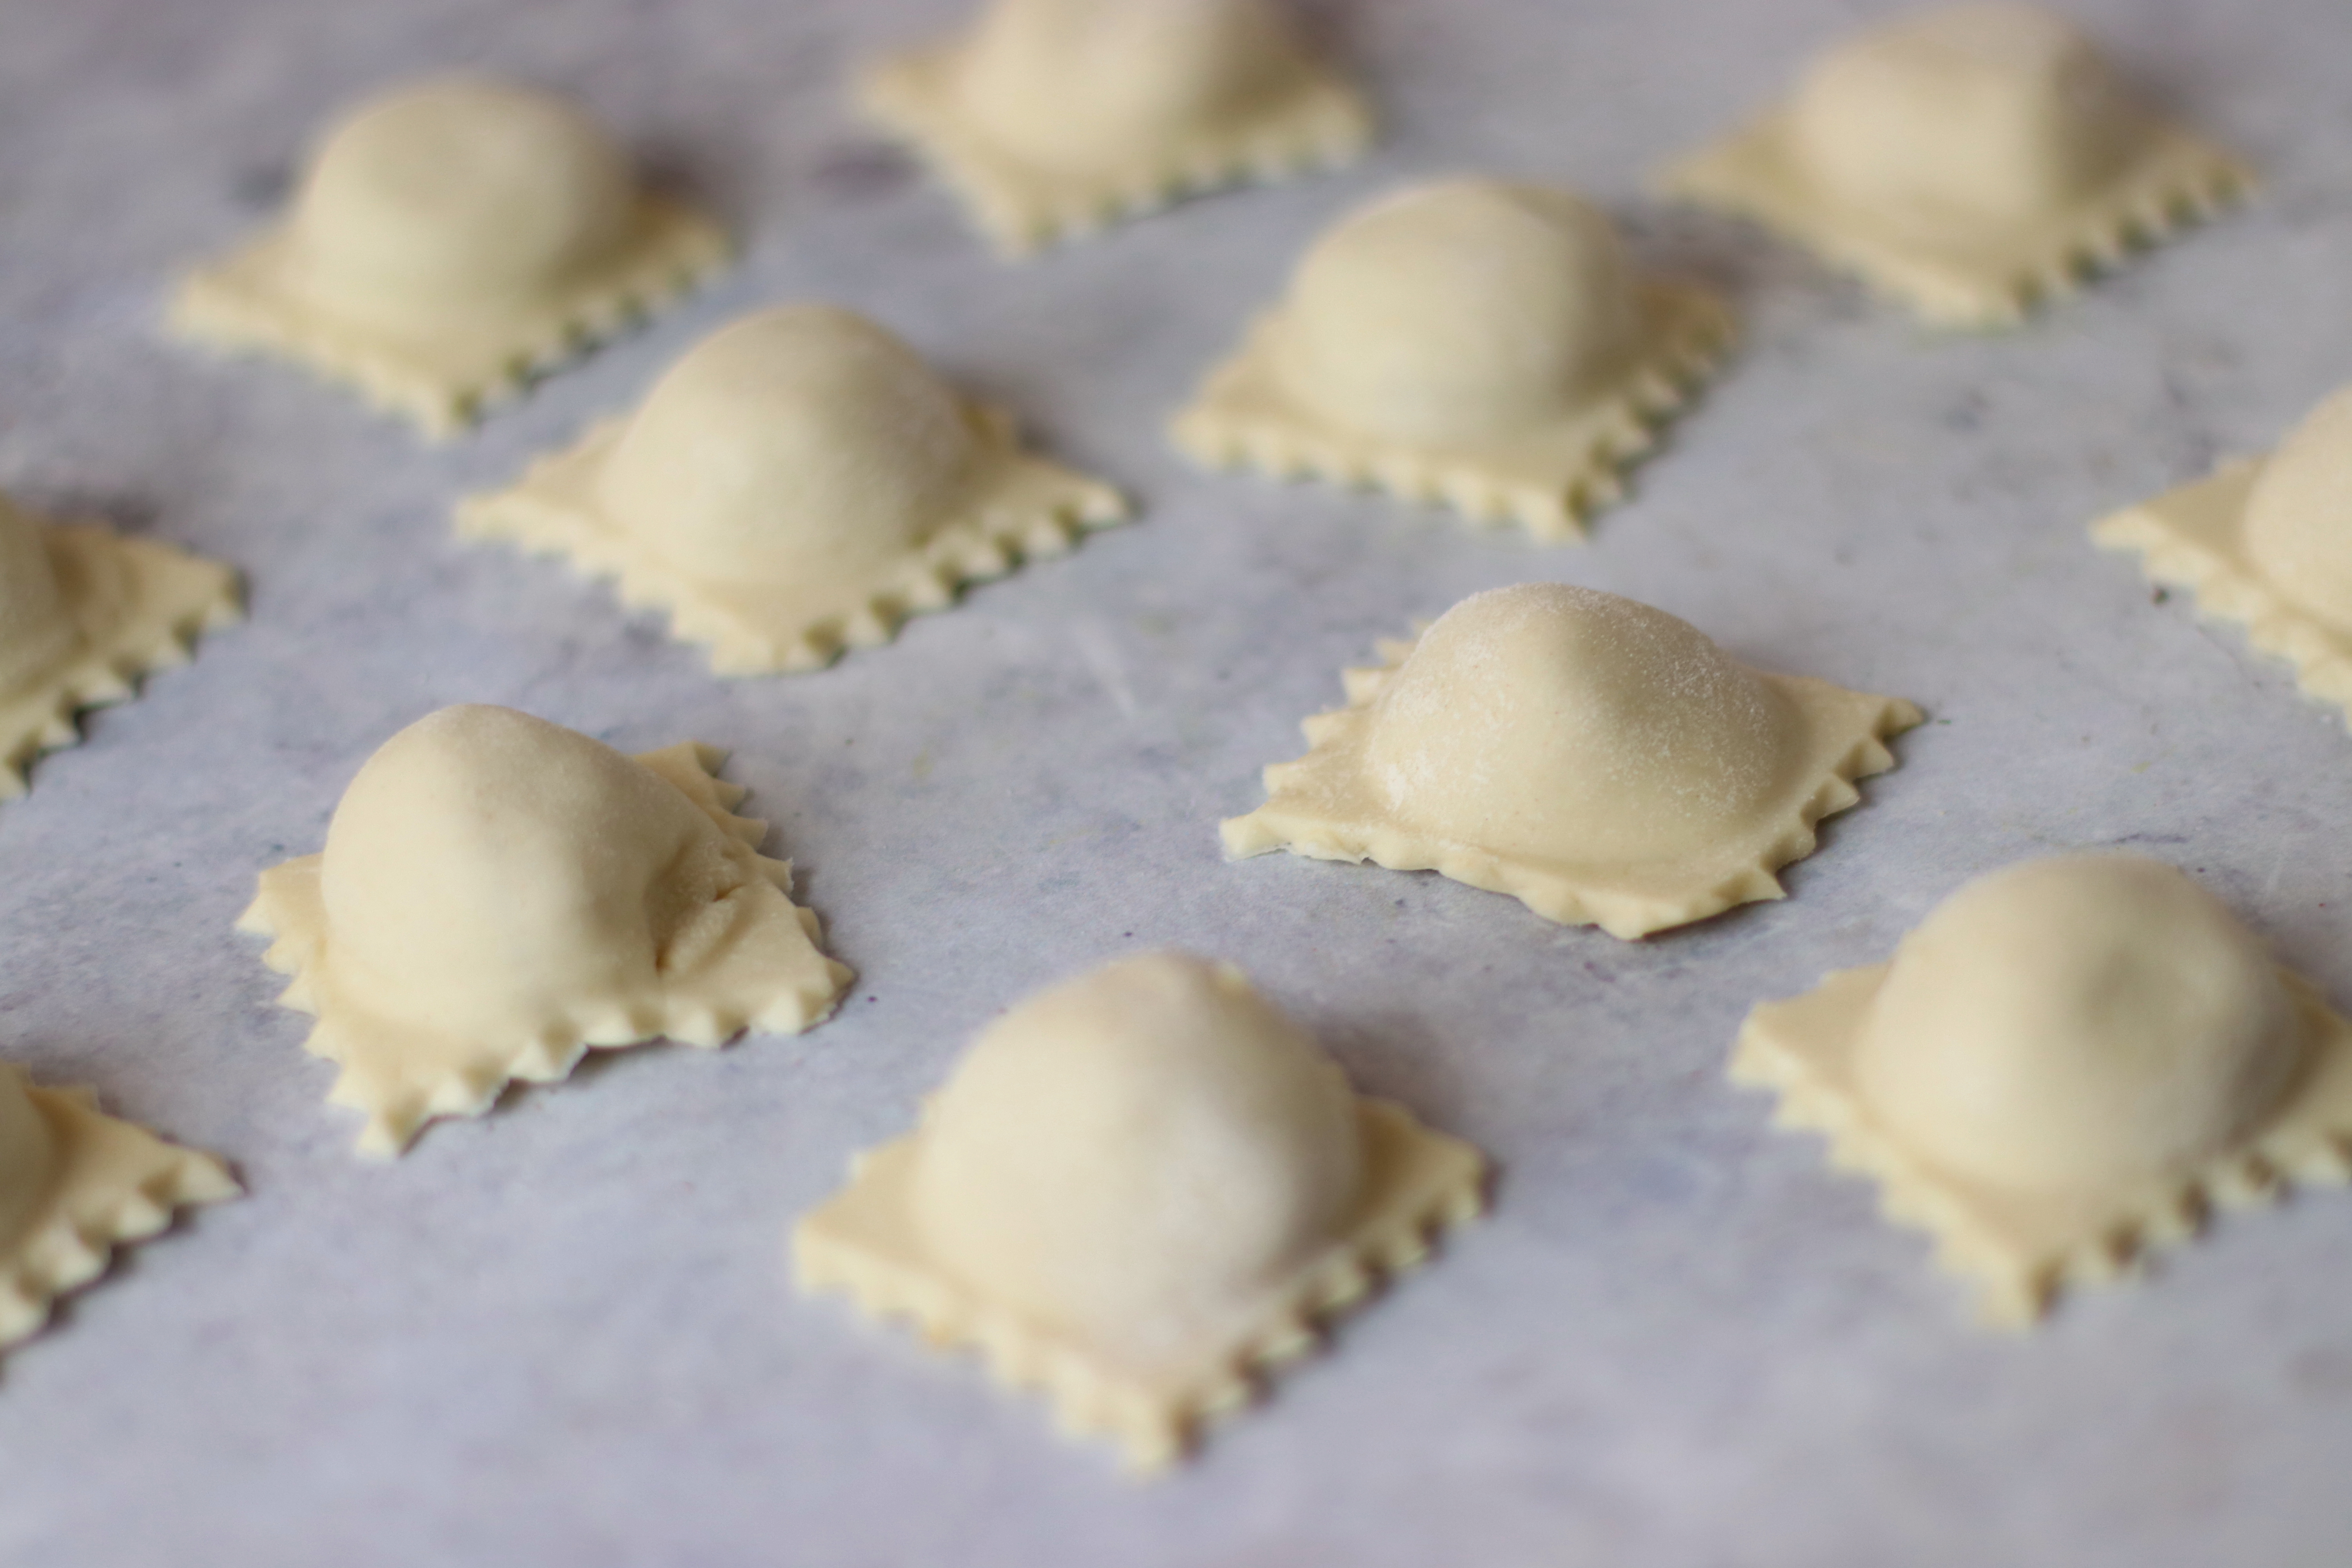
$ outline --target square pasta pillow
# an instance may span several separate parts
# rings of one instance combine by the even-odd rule
[[[1668,194],[1759,221],[1905,302],[1938,327],[1992,328],[2016,324],[2037,302],[2073,291],[2082,276],[2231,202],[2252,184],[2249,171],[2229,153],[2141,104],[2082,33],[2051,12],[2008,0],[1925,8],[1867,28],[1817,58],[1790,100],[1729,138],[1668,168],[1660,182]]]
[[[1000,253],[1018,256],[1196,193],[1249,179],[1270,181],[1354,160],[1371,139],[1371,114],[1357,91],[1306,51],[1273,0],[991,0],[961,37],[881,59],[860,74],[857,95],[872,118],[915,146],[955,188]]]
[[[729,243],[715,221],[681,201],[642,188],[636,174],[603,130],[563,99],[495,79],[462,74],[402,85],[363,103],[332,125],[312,154],[289,216],[240,249],[192,271],[180,287],[170,313],[173,330],[200,342],[286,357],[353,386],[373,404],[410,418],[432,437],[450,435],[551,368],[679,295],[726,261]]]

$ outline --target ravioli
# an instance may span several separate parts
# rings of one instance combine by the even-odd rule
[[[682,294],[727,261],[730,247],[721,227],[685,202],[643,189],[630,163],[602,129],[562,98],[493,78],[462,73],[404,84],[361,104],[331,126],[312,154],[289,216],[247,246],[189,274],[174,296],[170,321],[182,335],[219,347],[278,355],[352,386],[373,405],[409,418],[433,437],[449,436],[553,367]]]
[[[625,604],[667,609],[677,637],[709,645],[714,670],[730,675],[821,668],[845,648],[887,643],[908,615],[950,605],[962,584],[1003,575],[1019,560],[1061,554],[1082,532],[1125,520],[1129,508],[1115,489],[1024,451],[1008,415],[960,397],[899,340],[868,320],[832,306],[804,305],[754,313],[706,338],[667,372],[634,416],[596,425],[572,449],[538,460],[511,489],[469,499],[457,511],[459,534],[566,554],[584,572],[615,578]]]
[[[1181,1457],[1201,1424],[1246,1405],[1257,1376],[1309,1351],[1320,1322],[1360,1302],[1381,1278],[1420,1266],[1434,1234],[1482,1212],[1485,1159],[1467,1144],[1423,1128],[1399,1106],[1357,1096],[1314,1041],[1260,995],[1235,966],[1160,952],[1119,961],[1026,999],[980,1035],[908,1135],[857,1157],[847,1187],[797,1223],[793,1253],[803,1290],[844,1289],[872,1317],[908,1317],[931,1344],[976,1349],[1003,1384],[1044,1392],[1066,1431],[1113,1438],[1137,1471],[1157,1470]]]
[[[2084,277],[2238,199],[2253,183],[2250,171],[2230,153],[2147,108],[2072,24],[2037,6],[1998,1],[1924,8],[1866,29],[1817,58],[1790,99],[1744,130],[1667,169],[1661,183],[1668,194],[1758,220],[1903,301],[1938,327],[1990,328],[2017,324],[2038,303],[2073,291]]]
[[[892,133],[913,144],[953,186],[1000,253],[1017,257],[1197,193],[1250,179],[1269,182],[1354,160],[1371,140],[1372,116],[1359,92],[1306,51],[1278,8],[1267,0],[991,0],[963,36],[885,58],[861,73],[856,89],[865,110]]]
[[[2151,581],[2193,592],[2201,615],[2242,626],[2254,647],[2289,660],[2305,692],[2352,716],[2352,386],[2325,399],[2267,458],[2225,461],[2209,477],[2102,519],[2091,529],[2094,541],[2109,549],[2139,551]]]
[[[75,714],[81,709],[128,700],[142,675],[185,662],[196,636],[240,620],[236,575],[231,569],[151,541],[121,538],[101,525],[53,523],[36,519],[0,494],[0,801],[26,793],[26,770],[38,754],[76,742]]]
[[[1692,284],[1636,277],[1607,217],[1574,195],[1545,187],[1473,178],[1408,189],[1349,216],[1316,243],[1297,267],[1284,301],[1255,322],[1240,352],[1213,372],[1171,430],[1178,447],[1204,466],[1370,486],[1411,500],[1441,502],[1480,522],[1516,521],[1545,542],[1581,538],[1583,516],[1621,495],[1620,468],[1653,445],[1657,424],[1679,407],[1714,369],[1732,337],[1731,315],[1714,295]]]
[[[2230,911],[2176,868],[2136,855],[2058,856],[2011,866],[1963,886],[1901,942],[1891,963],[1833,973],[1808,995],[1756,1007],[1743,1027],[1730,1065],[1733,1079],[1779,1092],[1780,1124],[1826,1133],[1835,1164],[1876,1178],[1887,1216],[1929,1231],[1943,1266],[1974,1281],[1986,1319],[2012,1328],[2034,1321],[2063,1286],[2110,1279],[2196,1230],[2210,1205],[2264,1202],[2290,1180],[2343,1183],[2352,1167],[2352,1028],[2305,980],[2277,967]]]
[[[1783,897],[1775,869],[1813,851],[1817,820],[1859,803],[1853,781],[1895,765],[1884,741],[1923,719],[1912,703],[1743,667],[1685,621],[1628,598],[1566,584],[1535,582],[1471,595],[1408,642],[1381,644],[1380,667],[1347,671],[1348,706],[1307,720],[1307,756],[1265,769],[1266,805],[1222,825],[1224,850],[1235,859],[1279,849],[1315,858],[1372,862],[1395,870],[1434,869],[1458,882],[1514,896],[1543,918],[1632,939],[1710,916],[1743,902]]]
[[[828,1016],[852,973],[820,951],[818,917],[790,900],[791,866],[756,853],[767,825],[730,814],[745,792],[713,776],[723,752],[689,742],[632,758],[565,728],[506,708],[464,704],[433,713],[393,736],[362,767],[334,812],[324,851],[268,868],[238,929],[276,938],[264,962],[294,978],[279,1002],[317,1017],[305,1048],[341,1068],[330,1101],[364,1113],[362,1153],[397,1155],[429,1118],[484,1114],[509,1081],[560,1081],[591,1047],[619,1047],[659,1037],[712,1047],[744,1030],[795,1035]]]
[[[134,1124],[102,1113],[89,1089],[37,1089],[17,1066],[0,1062],[0,1347],[25,1340],[47,1323],[55,1299],[94,1280],[106,1270],[113,1247],[154,1236],[170,1226],[179,1207],[219,1202],[239,1195],[240,1187],[217,1160],[165,1142]]]

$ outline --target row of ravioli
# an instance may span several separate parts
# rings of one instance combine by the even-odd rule
[[[1111,1437],[1137,1470],[1164,1468],[1385,1279],[1423,1264],[1438,1235],[1484,1210],[1486,1159],[1396,1105],[1356,1097],[1331,1062],[1228,964],[1162,953],[1122,960],[1026,1000],[980,1036],[908,1136],[856,1157],[845,1187],[793,1226],[796,1279],[981,1356],[1003,1383],[1043,1392],[1066,1429]],[[2110,1277],[2196,1230],[2207,1208],[2352,1174],[2352,1026],[2180,871],[2140,857],[2095,854],[2027,862],[1961,889],[1879,966],[1833,974],[1805,997],[1756,1006],[1738,1038],[1732,1078],[1778,1091],[1783,1122],[1826,1132],[1837,1163],[1879,1180],[1889,1216],[1925,1227],[1995,1322],[2029,1323],[2063,1285]],[[663,1038],[713,1047],[740,1032],[796,1033],[824,1022],[854,976],[823,950],[822,931],[709,747],[688,742],[635,757],[512,709],[446,708],[393,736],[358,773],[333,815],[323,850],[268,869],[240,929],[268,936],[286,1005],[315,1016],[305,1047],[339,1068],[330,1100],[363,1114],[362,1152],[397,1154],[430,1118],[485,1114],[509,1082],[562,1079],[588,1051]],[[1268,770],[1268,805],[1223,826],[1233,855],[1269,848],[1445,874],[1630,939],[1780,892],[1773,868],[1812,847],[1814,821],[1858,801],[1853,780],[1893,765],[1883,738],[1919,720],[1910,704],[1742,667],[1691,626],[1630,599],[1554,583],[1477,594],[1349,679],[1349,706],[1308,721],[1309,755]],[[95,1274],[110,1243],[158,1230],[174,1206],[234,1195],[223,1169],[9,1073],[0,1076],[0,1234],[13,1236],[6,1335],[31,1332],[50,1296]]]
[[[342,118],[320,140],[288,217],[186,279],[173,302],[172,324],[192,338],[305,363],[440,435],[457,429],[557,363],[681,293],[726,260],[727,235],[690,201],[642,187],[626,157],[592,121],[559,98],[467,75],[397,88]],[[1761,221],[1948,326],[1996,327],[2248,189],[2252,176],[2234,156],[2148,107],[2077,29],[2038,7],[1996,0],[1929,8],[1864,31],[1822,55],[1783,104],[1660,175],[1666,194]],[[1721,335],[1713,306],[1679,290],[1629,288],[1608,240],[1562,240],[1398,217],[1302,281],[1297,308],[1219,381],[1198,447],[1250,449],[1270,467],[1379,478],[1393,468],[1420,478],[1402,488],[1448,494],[1459,471],[1471,488],[1573,489],[1591,477],[1554,447],[1603,469],[1644,405],[1622,384],[1669,371]],[[963,36],[868,66],[855,85],[866,114],[928,158],[1008,255],[1212,187],[1346,163],[1370,142],[1372,117],[1360,94],[1305,48],[1267,0],[993,0]],[[1415,295],[1423,274],[1460,269],[1465,247],[1493,261],[1488,320],[1433,321]],[[1537,200],[1521,223],[1594,223]]]
[[[1032,999],[981,1037],[911,1137],[875,1152],[794,1236],[800,1278],[966,1346],[1147,1468],[1165,1462],[1342,1310],[1483,1205],[1483,1157],[1394,1107],[1366,1100],[1231,967],[1169,955],[1124,962]],[[2113,856],[2030,864],[1962,890],[1883,965],[1751,1015],[1733,1065],[1885,1186],[1890,1213],[1926,1226],[2004,1321],[2193,1227],[2203,1205],[2345,1173],[2352,1101],[2344,1023],[2177,871]],[[507,1081],[562,1079],[588,1047],[802,1030],[826,1017],[849,979],[705,747],[629,757],[506,709],[437,713],[389,741],[347,791],[321,853],[267,871],[246,926],[264,932],[372,1152],[396,1153],[430,1117],[481,1113]],[[1742,667],[1674,616],[1605,594],[1530,584],[1475,597],[1348,679],[1347,705],[1307,721],[1308,755],[1267,770],[1267,805],[1223,826],[1225,847],[1428,869],[1632,938],[1765,898],[1918,713],[1906,702]],[[1023,451],[1006,416],[956,395],[885,330],[845,311],[805,306],[739,321],[685,355],[639,408],[459,510],[461,531],[562,552],[709,647],[721,673],[808,668],[1126,510],[1115,492]],[[1634,276],[1605,218],[1561,191],[1462,180],[1392,196],[1336,228],[1174,428],[1203,462],[1372,484],[1566,539],[1728,342],[1728,312],[1702,289]],[[446,430],[718,266],[725,237],[687,204],[642,190],[603,133],[557,100],[464,78],[390,94],[329,134],[286,226],[187,282],[173,321],[194,336],[292,355]],[[1786,107],[1673,174],[1683,193],[1763,218],[1948,321],[1991,324],[2245,185],[2230,157],[2140,109],[2077,33],[2023,6],[1922,12],[1831,53]],[[1370,134],[1362,102],[1257,5],[998,3],[967,38],[874,71],[866,102],[934,159],[1009,250],[1203,186],[1349,155]],[[0,508],[0,782],[236,608],[232,575],[177,552]],[[2280,451],[2099,525],[2340,701],[2348,590],[2333,504],[2352,477],[2352,404],[2339,399]],[[0,1095],[0,1341],[21,1336],[122,1241],[236,1189],[225,1168],[9,1074]]]

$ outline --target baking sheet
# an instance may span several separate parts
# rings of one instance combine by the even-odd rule
[[[2352,122],[2341,88],[2352,15],[2332,0],[2075,5],[2137,77],[2255,160],[2267,194],[2011,336],[1941,340],[1751,232],[1649,205],[1643,171],[1769,99],[1815,46],[1880,6],[1816,0],[1614,6],[1390,0],[1312,13],[1382,102],[1388,140],[1345,175],[1205,200],[1017,268],[987,258],[950,201],[852,120],[837,89],[850,59],[952,21],[951,3],[4,0],[0,30],[0,486],[238,563],[253,616],[37,768],[32,795],[0,808],[0,1053],[236,1164],[252,1193],[140,1249],[0,1368],[0,1561],[30,1563],[1266,1564],[2327,1564],[2352,1552],[2352,1200],[2326,1191],[2225,1221],[2140,1288],[2084,1293],[2028,1339],[1981,1333],[1926,1250],[1720,1071],[1746,1007],[1870,960],[1969,874],[2045,849],[2128,843],[2189,866],[2341,1000],[2352,1000],[2352,742],[2284,676],[2085,542],[2088,520],[2273,437],[2352,369]],[[1171,943],[1243,959],[1357,1079],[1495,1155],[1499,1206],[1166,1482],[1139,1488],[977,1373],[787,1289],[782,1237],[860,1146],[898,1132],[974,1028],[1021,993],[1117,953]],[[341,786],[396,726],[455,700],[507,701],[636,750],[692,737],[723,745],[860,984],[837,1020],[803,1037],[623,1052],[368,1166],[236,917],[260,866],[317,847]],[[1473,590],[1534,576],[1626,591],[1691,618],[1750,661],[1916,699],[1932,714],[1772,904],[1632,945],[1439,879],[1277,858],[1226,866],[1213,833],[1370,647]],[[686,344],[743,310],[801,298],[865,309],[1143,503],[1143,515],[816,677],[730,682],[561,566],[451,540],[449,505],[635,396]],[[1378,500],[1189,471],[1160,424],[1332,216],[1408,177],[1464,169],[1569,182],[1610,203],[1645,259],[1718,279],[1742,305],[1748,346],[1583,548],[1547,548]],[[485,63],[573,91],[739,227],[747,259],[716,287],[445,449],[281,367],[222,363],[160,338],[165,280],[268,213],[310,128],[363,89],[454,63]]]

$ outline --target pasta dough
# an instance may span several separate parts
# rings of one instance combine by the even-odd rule
[[[1122,960],[1027,999],[982,1033],[925,1110],[917,1132],[859,1156],[847,1188],[798,1223],[793,1246],[803,1289],[845,1289],[869,1314],[910,1317],[932,1342],[974,1347],[1006,1384],[1042,1388],[1067,1430],[1113,1436],[1137,1469],[1156,1469],[1180,1457],[1198,1424],[1246,1403],[1254,1375],[1310,1349],[1317,1322],[1357,1303],[1384,1273],[1402,1273],[1424,1260],[1430,1234],[1480,1213],[1485,1162],[1469,1145],[1423,1128],[1398,1106],[1353,1095],[1334,1064],[1232,966],[1166,952]]]
[[[1273,182],[1312,167],[1351,162],[1370,141],[1371,115],[1360,97],[1333,72],[1308,58],[1270,0],[992,0],[963,37],[883,59],[861,76],[858,94],[868,114],[919,149],[956,188],[999,251],[1017,256],[1197,192],[1250,178]]]
[[[834,307],[807,305],[758,312],[712,334],[672,366],[633,417],[598,424],[574,447],[535,463],[511,489],[471,499],[458,510],[459,533],[566,553],[584,571],[615,577],[625,604],[667,608],[677,636],[709,645],[719,674],[819,668],[845,647],[885,643],[907,614],[948,606],[963,583],[1003,574],[1019,557],[1061,553],[1081,531],[1124,520],[1128,508],[1115,490],[1022,451],[1007,415],[961,399],[902,342],[867,320]]]
[[[183,334],[225,347],[276,353],[351,384],[373,403],[413,419],[433,436],[447,435],[587,344],[613,335],[715,271],[728,258],[727,237],[711,219],[678,201],[641,190],[634,170],[600,128],[562,99],[491,78],[457,74],[404,85],[362,104],[332,127],[314,153],[289,217],[247,247],[189,275],[173,301],[173,323]]]
[[[2242,625],[2253,647],[2290,660],[2304,691],[2352,715],[2352,386],[2324,400],[2270,457],[2224,462],[2208,478],[2100,520],[2092,529],[2092,538],[2106,548],[2143,552],[2146,573],[2154,582],[2193,591],[2201,614]]]
[[[0,801],[20,795],[27,788],[24,771],[41,752],[74,743],[78,710],[128,700],[142,675],[184,662],[197,634],[232,625],[240,618],[236,574],[227,568],[150,541],[121,538],[97,524],[54,524],[37,520],[0,495]]]
[[[54,1299],[97,1279],[106,1269],[112,1247],[153,1236],[169,1226],[177,1207],[223,1201],[239,1194],[239,1186],[217,1160],[166,1142],[132,1123],[104,1114],[88,1089],[35,1089],[15,1065],[0,1063],[0,1347],[35,1334],[47,1320]]]
[[[1573,195],[1543,187],[1482,179],[1448,182],[1398,193],[1346,218],[1313,246],[1297,268],[1284,302],[1255,324],[1241,353],[1216,370],[1171,429],[1178,446],[1203,465],[1375,486],[1409,500],[1442,501],[1480,521],[1515,519],[1548,542],[1581,537],[1581,517],[1619,496],[1618,468],[1651,446],[1655,424],[1679,406],[1714,367],[1731,338],[1731,317],[1717,298],[1694,285],[1635,278],[1608,218]]]
[[[324,851],[268,869],[239,928],[276,937],[265,962],[295,977],[280,1002],[318,1017],[306,1048],[341,1068],[331,1100],[365,1112],[362,1152],[396,1155],[430,1117],[483,1114],[509,1080],[556,1081],[567,1076],[587,1048],[625,1046],[660,1036],[712,1047],[746,1028],[796,1034],[826,1017],[852,973],[820,952],[816,915],[790,902],[791,866],[756,853],[767,825],[730,814],[744,792],[712,776],[722,752],[688,743],[631,758],[562,727],[502,707],[448,707],[401,731],[368,761],[337,805]]]
[[[2192,1234],[2209,1200],[2248,1202],[2272,1196],[2284,1178],[2345,1180],[2352,1141],[2352,1028],[2301,978],[2278,969],[2229,911],[2175,868],[2135,855],[2059,856],[2011,867],[1964,886],[1902,942],[1892,963],[1834,973],[1809,995],[1754,1009],[1732,1059],[1733,1078],[1780,1091],[1782,1124],[1825,1131],[1836,1163],[1876,1177],[1888,1215],[1931,1231],[1944,1265],[1976,1280],[1988,1318],[2012,1326],[2032,1321],[2063,1283],[2109,1278],[2147,1250]]]
[[[1381,644],[1381,666],[1347,671],[1348,706],[1307,720],[1307,756],[1265,769],[1266,805],[1222,825],[1226,853],[1239,858],[1275,850],[1410,870],[1430,868],[1473,886],[1510,894],[1549,921],[1595,924],[1627,940],[1706,917],[1745,901],[1783,897],[1774,869],[1813,850],[1817,820],[1859,803],[1853,781],[1895,765],[1884,740],[1922,721],[1913,704],[1740,666],[1689,624],[1631,599],[1570,585],[1537,582],[1475,595],[1455,605],[1412,642]]]
[[[1790,100],[1738,134],[1670,168],[1663,181],[1669,193],[1762,221],[1905,301],[1939,326],[1991,327],[2013,324],[2038,301],[2071,291],[2083,275],[2238,198],[2252,177],[2231,155],[2142,107],[2086,38],[2063,19],[2038,7],[1999,1],[1929,7],[1870,28],[1818,58]]]

